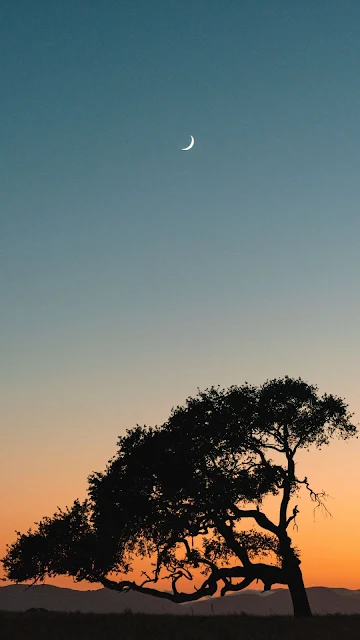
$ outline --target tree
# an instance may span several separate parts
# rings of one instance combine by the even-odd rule
[[[268,381],[259,387],[249,385],[233,386],[226,390],[213,387],[187,399],[185,406],[173,408],[170,417],[163,425],[154,427],[137,426],[118,439],[118,454],[108,462],[105,472],[89,475],[88,499],[81,503],[76,499],[71,509],[57,511],[52,518],[43,518],[35,532],[30,529],[7,548],[7,554],[2,560],[8,579],[17,582],[36,581],[62,574],[73,576],[76,581],[87,580],[121,592],[129,589],[181,603],[214,595],[221,585],[221,595],[246,588],[255,580],[261,580],[266,591],[276,584],[288,585],[295,616],[310,616],[311,612],[300,568],[299,552],[292,544],[287,529],[299,512],[297,505],[289,512],[289,504],[303,485],[318,507],[326,494],[314,492],[307,478],[299,479],[295,471],[295,453],[313,445],[319,449],[335,435],[345,440],[357,434],[344,400],[327,394],[320,397],[316,386],[287,377]],[[134,557],[154,558],[153,569],[140,584],[128,579],[114,580],[108,574],[129,574]],[[263,500],[267,495],[279,496],[279,522],[274,524],[261,509]],[[202,584],[191,592],[179,591],[178,580],[193,580],[197,573],[203,576]],[[155,588],[163,577],[171,581],[172,591]],[[241,526],[250,522],[256,523],[257,529],[241,530]],[[271,455],[281,458],[281,463],[272,461]]]

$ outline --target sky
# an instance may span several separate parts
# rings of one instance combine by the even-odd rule
[[[360,213],[360,4],[354,0],[271,0],[153,0],[149,2],[126,0],[3,0],[0,9],[0,140],[0,349],[1,511],[0,552],[41,519],[87,495],[87,476],[103,469],[117,450],[117,438],[137,424],[162,424],[173,408],[209,385],[260,384],[274,377],[296,376],[345,399],[359,424]],[[326,449],[300,455],[299,465],[317,490],[325,489],[332,497],[327,505],[334,517],[313,516],[313,506],[304,494],[293,540],[301,550],[305,585],[359,588],[360,551],[357,541],[360,517],[353,507],[358,501],[360,441],[334,442]],[[59,576],[47,582],[73,588],[100,588]],[[184,152],[191,134],[196,139],[192,151]]]

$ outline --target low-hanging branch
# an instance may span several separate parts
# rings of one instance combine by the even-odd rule
[[[264,585],[264,591],[270,590],[273,584],[287,584],[287,578],[286,573],[282,568],[262,563],[250,563],[248,567],[240,566],[219,568],[213,563],[202,558],[198,561],[211,566],[211,573],[199,588],[195,588],[194,593],[178,592],[176,584],[180,578],[189,578],[183,571],[179,570],[172,574],[172,583],[173,593],[158,590],[144,585],[150,581],[148,579],[141,584],[126,580],[118,582],[103,576],[100,580],[104,587],[110,588],[121,592],[129,589],[149,595],[161,598],[164,598],[176,603],[181,603],[195,601],[205,596],[212,595],[217,591],[218,587],[217,583],[221,580],[226,583],[221,590],[222,597],[229,591],[238,591],[243,589],[250,585],[254,580],[261,580]],[[236,584],[229,583],[228,578],[243,577],[242,583]],[[157,582],[156,578],[150,582]]]

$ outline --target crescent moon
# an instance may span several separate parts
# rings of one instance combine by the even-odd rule
[[[194,137],[192,135],[190,136],[191,140],[190,145],[188,147],[184,148],[183,148],[180,150],[186,151],[190,150],[194,145]]]

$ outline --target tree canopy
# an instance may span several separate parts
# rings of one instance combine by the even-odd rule
[[[8,549],[2,560],[8,579],[18,582],[44,580],[46,576],[69,575],[77,581],[86,580],[120,591],[131,589],[180,603],[215,594],[221,587],[221,595],[247,587],[255,580],[261,580],[267,590],[274,584],[286,584],[290,589],[295,615],[311,615],[300,569],[300,553],[292,544],[287,529],[298,513],[297,505],[288,514],[289,504],[303,485],[309,492],[311,499],[320,505],[325,495],[311,489],[308,479],[296,476],[294,457],[298,450],[314,446],[319,449],[335,436],[345,440],[357,434],[346,404],[341,398],[326,394],[319,396],[317,386],[287,377],[268,381],[259,387],[247,383],[225,389],[211,387],[186,400],[185,405],[173,408],[167,421],[159,427],[137,426],[118,439],[118,452],[109,462],[104,472],[92,473],[88,478],[88,499],[81,503],[76,499],[71,509],[61,510],[37,524],[37,531],[21,535]],[[141,583],[128,579],[134,558],[155,558],[152,572],[146,573]],[[261,509],[264,498],[269,495],[279,496],[279,522],[273,523]],[[203,575],[202,584],[191,591],[179,591],[179,580],[193,581],[196,571]],[[156,588],[163,577],[171,581],[171,591]],[[248,522],[256,523],[258,529],[240,530]],[[114,573],[122,576],[118,582],[109,576]],[[282,461],[273,462],[274,455]]]

